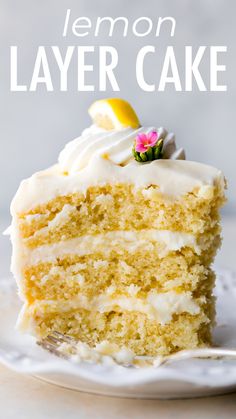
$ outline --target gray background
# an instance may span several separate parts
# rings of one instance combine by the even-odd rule
[[[222,169],[229,181],[229,202],[225,209],[225,213],[234,213],[236,206],[236,192],[235,163],[236,141],[234,137],[235,109],[235,58],[234,54],[235,30],[235,1],[215,0],[142,0],[131,1],[93,0],[61,1],[43,0],[39,1],[25,0],[18,1],[0,0],[0,47],[1,51],[0,70],[0,138],[1,143],[0,156],[0,215],[8,218],[10,201],[15,192],[20,180],[55,162],[59,152],[67,141],[76,137],[89,122],[87,107],[96,98],[118,95],[127,99],[133,104],[143,124],[163,125],[168,129],[176,133],[178,144],[186,148],[188,159],[209,163]],[[105,93],[76,91],[76,66],[74,61],[70,74],[69,92],[59,92],[59,79],[55,64],[50,60],[55,91],[48,93],[43,86],[35,93],[11,93],[9,86],[9,45],[19,45],[19,76],[21,83],[30,84],[37,47],[41,45],[59,45],[62,49],[69,45],[114,45],[119,53],[119,66],[116,74],[121,90],[116,94],[109,90]],[[196,48],[201,45],[227,45],[228,53],[222,55],[221,61],[227,64],[227,72],[219,78],[228,88],[228,92],[199,92],[196,88],[191,92],[175,92],[172,86],[162,92],[144,93],[137,85],[135,78],[135,60],[137,53],[141,47],[148,44],[156,47],[157,53],[146,73],[148,81],[158,83],[160,70],[167,45],[174,45],[182,82],[184,66],[184,45],[192,45]],[[177,22],[175,37],[170,39],[168,30],[164,30],[157,39],[153,34],[143,38],[136,38],[131,31],[125,39],[116,30],[112,38],[107,37],[106,27],[98,38],[94,38],[92,29],[90,37],[76,38],[73,34],[63,39],[62,34],[67,7],[72,9],[72,19],[83,15],[91,18],[93,26],[98,16],[127,16],[131,24],[139,16],[149,16],[155,22],[159,16],[173,16]],[[209,61],[205,59],[200,68],[205,79],[209,73]],[[97,86],[97,72],[87,78]],[[97,68],[98,58],[97,52],[90,60]]]

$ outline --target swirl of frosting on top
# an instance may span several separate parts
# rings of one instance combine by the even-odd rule
[[[95,125],[93,125],[82,132],[81,136],[68,143],[59,155],[59,165],[62,171],[71,174],[78,172],[87,166],[93,157],[98,156],[112,162],[113,164],[123,166],[127,165],[133,159],[132,152],[132,148],[137,134],[142,133],[147,134],[152,131],[158,131],[158,139],[163,138],[164,142],[163,147],[163,159],[185,160],[185,153],[182,148],[177,149],[175,141],[175,135],[172,133],[168,133],[165,129],[161,127],[157,129],[153,127],[141,127],[137,129],[127,128],[119,130],[105,130]]]

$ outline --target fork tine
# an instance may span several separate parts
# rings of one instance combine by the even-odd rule
[[[57,345],[56,347],[55,343],[51,343],[47,338],[42,341],[38,341],[37,344],[51,353],[57,356],[62,358],[67,359],[69,360],[70,358],[69,354],[67,354],[63,352],[58,349],[59,346]]]
[[[55,331],[53,331],[49,336],[54,338],[58,340],[63,343],[65,342],[67,343],[76,345],[77,341],[71,337],[67,335],[63,335],[62,333]]]
[[[58,338],[59,339],[66,340],[64,339],[68,336],[62,334],[62,333],[56,331],[52,331],[50,335],[48,336],[54,336]]]
[[[48,335],[46,339],[45,338],[45,342],[48,342],[53,345],[59,346],[61,342],[61,341],[56,338],[52,335]]]
[[[72,356],[76,354],[77,348],[77,341],[69,336],[56,331],[52,331],[49,335],[40,341],[37,342],[40,346],[47,350],[55,355],[56,355],[65,359],[70,360]],[[62,344],[68,344],[70,348],[70,351],[63,351],[61,347]]]

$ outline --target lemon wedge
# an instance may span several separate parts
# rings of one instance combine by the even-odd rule
[[[126,101],[122,99],[118,98],[110,98],[108,99],[102,99],[94,102],[90,107],[88,111],[94,123],[98,126],[106,130],[119,130],[127,127],[136,128],[140,127],[140,123],[136,114],[134,110],[130,104]]]

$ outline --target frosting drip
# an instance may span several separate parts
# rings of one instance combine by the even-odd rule
[[[94,157],[98,156],[110,161],[116,165],[124,166],[133,160],[132,149],[137,134],[142,133],[148,134],[150,132],[156,130],[158,133],[158,138],[164,138],[163,153],[163,159],[184,160],[185,158],[185,154],[183,148],[177,149],[175,141],[175,136],[173,133],[169,133],[162,127],[157,129],[153,127],[141,127],[138,129],[127,128],[120,130],[114,130],[108,131],[93,125],[92,126],[84,130],[81,136],[68,143],[59,155],[59,164],[63,172],[71,174],[75,173],[85,168]]]

